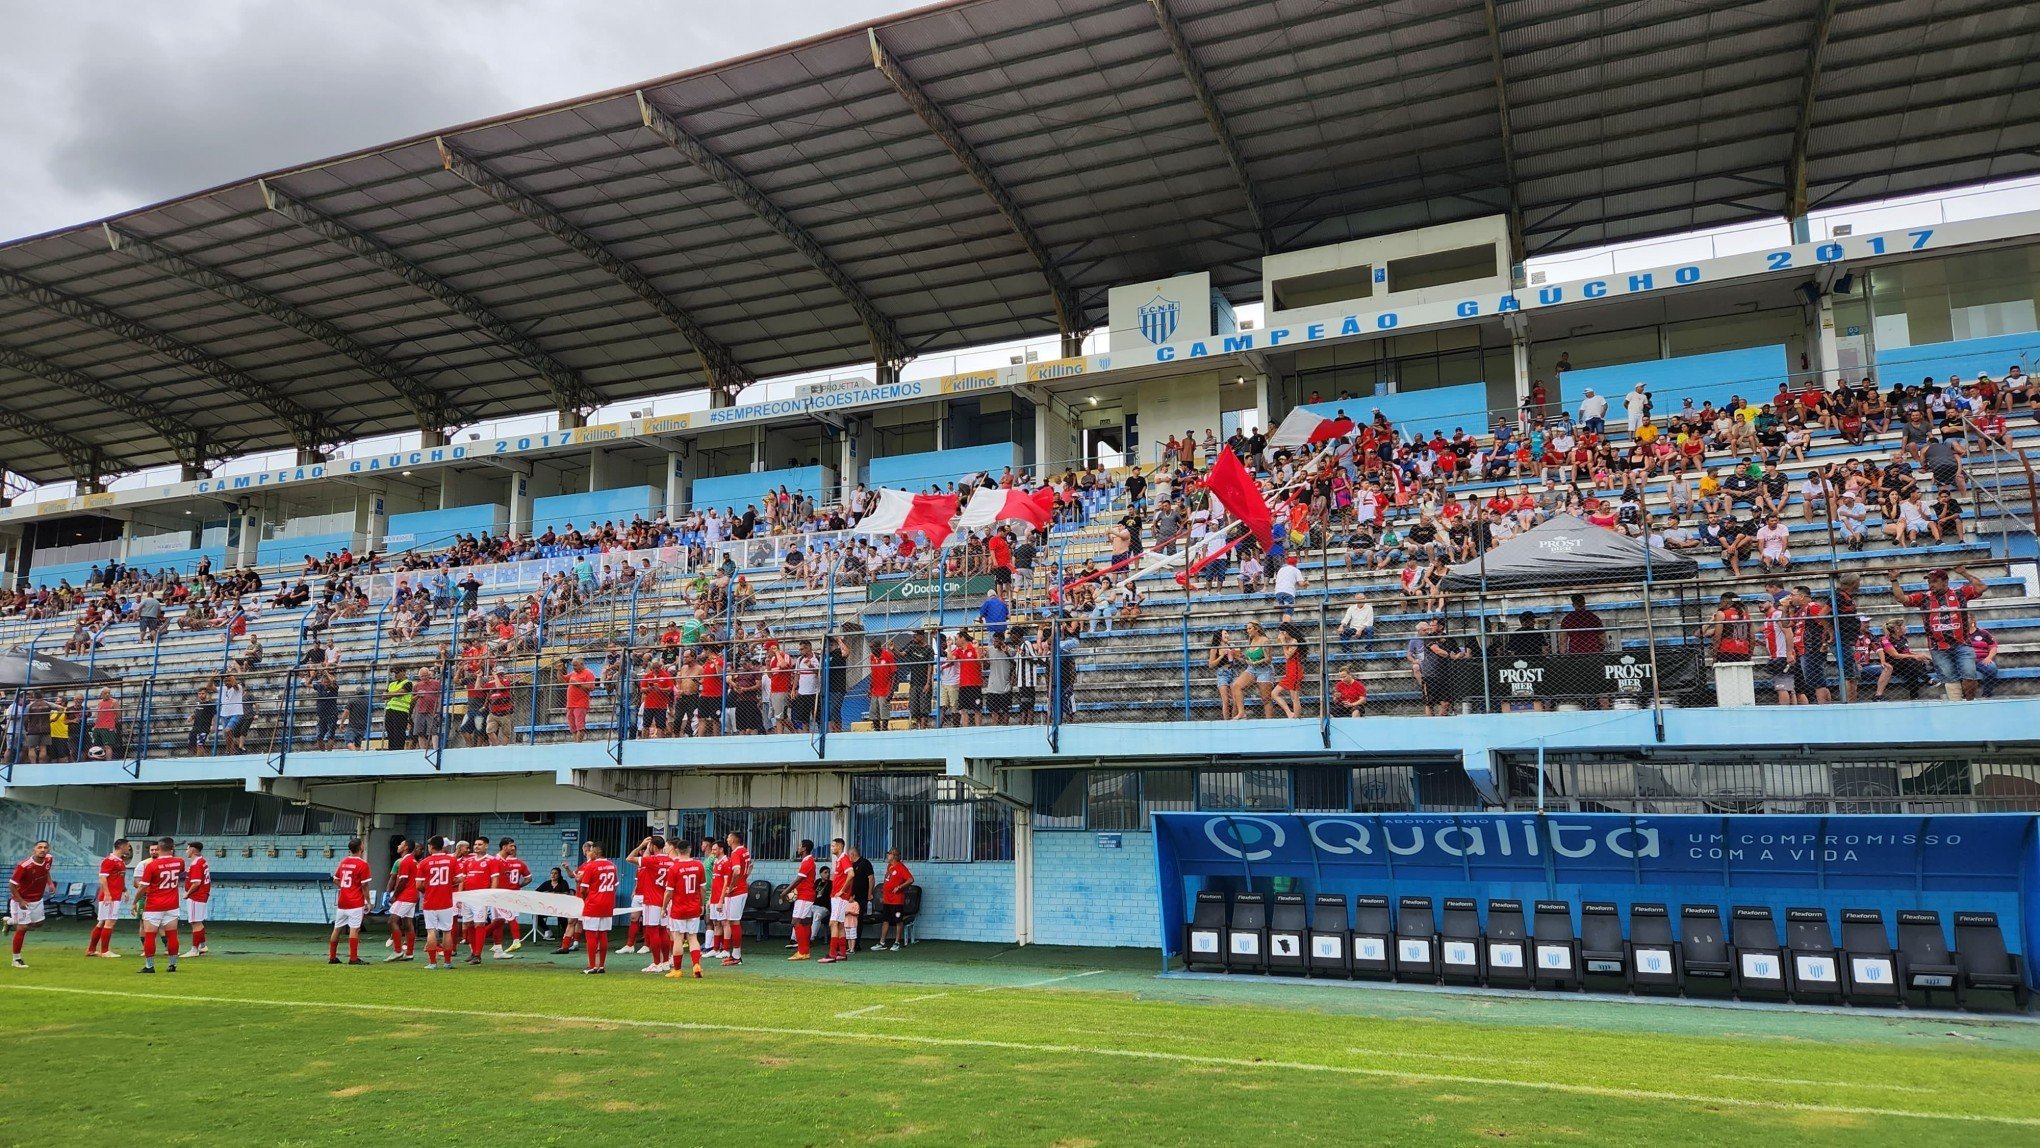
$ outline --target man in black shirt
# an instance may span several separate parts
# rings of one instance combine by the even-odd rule
[[[923,729],[930,712],[931,699],[930,688],[934,653],[925,631],[917,631],[911,634],[899,652],[899,660],[909,676],[909,712],[910,728]]]

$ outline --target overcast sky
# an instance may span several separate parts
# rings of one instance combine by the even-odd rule
[[[0,241],[60,228],[235,180],[479,118],[646,80],[919,6],[918,0],[607,0],[354,0],[342,5],[296,0],[181,0],[177,3],[61,4],[0,0],[0,24],[7,32],[0,87]]]

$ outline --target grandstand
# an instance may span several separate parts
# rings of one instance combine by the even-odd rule
[[[377,862],[395,834],[517,832],[536,866],[600,839],[618,856],[649,826],[751,833],[763,878],[784,882],[801,836],[901,848],[918,869],[922,938],[1182,949],[1200,894],[1318,895],[1329,854],[1234,873],[1184,843],[1235,817],[1314,837],[1308,815],[1781,819],[2040,813],[2040,489],[2028,454],[2040,440],[2040,212],[1964,207],[1965,187],[2032,169],[2013,110],[1941,94],[1932,126],[1905,113],[1943,71],[1893,79],[1893,61],[1931,60],[1949,76],[2017,75],[2035,32],[2018,13],[1976,11],[1969,33],[1885,7],[1828,4],[1819,32],[1841,79],[1800,68],[1798,21],[1727,5],[1667,5],[1554,42],[1555,5],[1475,5],[1424,50],[1440,84],[1354,85],[1374,52],[1439,20],[1335,5],[1013,0],[950,4],[722,66],[239,182],[105,223],[0,246],[0,371],[52,396],[0,422],[0,459],[46,488],[1,509],[0,647],[24,654],[8,706],[1,841],[54,835],[74,880],[113,832],[220,838],[224,913],[283,922],[327,919],[311,854],[364,829]],[[1997,913],[2014,954],[2040,939],[2040,909],[1936,856],[1819,886],[1823,908]],[[1054,522],[962,532],[942,547],[856,531],[872,492],[1054,487]],[[1975,587],[1981,681],[1936,672],[1918,593],[1944,571]],[[1280,542],[1188,568],[1246,527],[1204,482],[1231,449],[1282,513]],[[1791,235],[1752,251],[1715,237],[1568,270],[1587,247],[1768,217]],[[1947,194],[1935,224],[1892,228],[1845,211],[1913,190]],[[1533,890],[1518,873],[1498,898],[1651,902],[1581,878]],[[1659,86],[1616,156],[1578,157],[1637,96],[1630,69]],[[1796,908],[1762,870],[1719,863],[1717,896]],[[1443,877],[1387,873],[1337,891],[1457,897]],[[1731,558],[1707,525],[1709,501],[1751,529],[1781,521]],[[1027,338],[1055,340],[978,370],[944,356]],[[1058,116],[1099,128],[1030,175]],[[1345,417],[1361,425],[1302,444],[1267,441],[1277,427]],[[1247,45],[1253,27],[1328,46],[1322,59]],[[645,703],[678,694],[700,721],[644,723]],[[1742,652],[1723,645],[1724,596],[1748,613]],[[1080,36],[1097,65],[1037,75]],[[773,721],[772,673],[812,700]],[[1713,120],[1741,121],[1750,138],[1694,142]],[[396,684],[410,731],[393,744],[384,712]],[[1425,122],[1362,127],[1421,98]],[[1750,495],[1685,489],[1741,471]],[[1840,502],[1862,486],[1861,540]],[[1716,76],[1732,60],[1777,76]],[[1129,580],[1156,553],[1183,560]]]

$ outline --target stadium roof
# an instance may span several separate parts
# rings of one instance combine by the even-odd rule
[[[1532,255],[2040,172],[2040,6],[1984,0],[1402,0],[965,0],[647,83],[274,173],[0,249],[0,465],[40,481],[117,472],[664,393],[887,358],[1088,328],[1101,319],[1108,286],[1205,268],[1236,301],[1258,297],[1261,254],[1505,211]]]

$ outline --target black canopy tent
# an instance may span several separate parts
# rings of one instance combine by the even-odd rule
[[[1482,656],[1478,666],[1468,665],[1462,672],[1479,674],[1478,689],[1488,710],[1495,706],[1497,674],[1506,685],[1513,669],[1517,679],[1535,682],[1537,688],[1514,691],[1519,701],[1553,690],[1553,695],[1604,694],[1603,684],[1613,680],[1644,686],[1644,703],[1660,709],[1666,691],[1684,695],[1699,688],[1699,657],[1693,644],[1695,613],[1690,591],[1697,583],[1698,563],[1692,558],[1597,525],[1575,516],[1560,514],[1492,548],[1471,561],[1447,568],[1443,590],[1477,595],[1476,619]],[[1613,649],[1604,655],[1570,654],[1558,649],[1534,661],[1491,658],[1490,643],[1501,635],[1487,631],[1490,617],[1507,618],[1507,605],[1494,610],[1488,595],[1527,591],[1566,592],[1613,584],[1634,587],[1642,596],[1645,627],[1643,650],[1624,651],[1629,644],[1617,636]],[[1679,619],[1668,666],[1660,666],[1660,644],[1649,591],[1667,582],[1677,583]],[[1549,672],[1543,676],[1534,672],[1540,664]]]
[[[119,675],[107,667],[94,666],[51,655],[33,652],[27,647],[17,646],[0,652],[0,689],[18,689],[30,686],[60,686],[119,680]]]
[[[1648,549],[1642,541],[1562,513],[1488,550],[1482,557],[1449,568],[1442,586],[1449,591],[1544,589],[1638,583],[1696,578],[1699,564],[1690,557],[1660,547]]]

